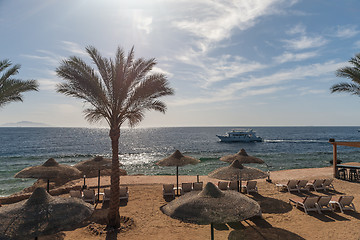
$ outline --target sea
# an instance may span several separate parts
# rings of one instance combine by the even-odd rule
[[[236,153],[243,148],[252,156],[258,157],[264,160],[267,164],[255,164],[249,165],[267,171],[272,171],[288,169],[323,167],[329,166],[333,156],[333,146],[328,142],[331,137],[338,141],[360,141],[359,127],[247,127],[255,130],[257,135],[263,138],[264,142],[246,143],[226,143],[220,142],[216,135],[221,135],[238,127],[165,127],[161,128],[143,128],[121,129],[119,149],[119,158],[123,168],[130,174],[159,175],[172,175],[176,173],[174,167],[160,167],[154,163],[170,155],[177,149],[185,155],[191,156],[202,160],[198,165],[187,165],[179,168],[179,175],[206,175],[215,169],[228,165],[218,159],[223,156]],[[105,128],[49,128],[1,127],[0,132],[0,196],[7,196],[32,185],[35,181],[34,179],[20,179],[12,177],[19,171],[29,166],[42,165],[48,158],[53,158],[60,163],[71,165],[98,155],[111,158],[111,143],[108,135],[109,130]],[[343,147],[338,146],[338,158],[344,162],[359,161],[360,157],[360,148]]]

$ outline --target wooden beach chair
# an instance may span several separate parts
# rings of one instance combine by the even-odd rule
[[[287,184],[282,184],[280,183],[276,184],[277,189],[280,190],[286,189],[289,193],[292,191],[296,191],[300,193],[300,191],[298,187],[298,184],[299,180],[288,180]]]
[[[326,190],[331,190],[335,191],[335,189],[332,183],[333,181],[333,179],[325,179],[323,183],[323,188]]]
[[[308,212],[313,211],[320,213],[322,213],[321,212],[317,204],[319,197],[307,197],[303,198],[293,198],[289,199],[289,202],[291,202],[295,204],[296,208],[300,207],[304,209],[305,213],[308,214]]]
[[[218,183],[218,188],[221,190],[228,190],[228,185],[229,183],[228,182],[220,181]]]
[[[192,183],[182,183],[182,186],[180,194],[183,195],[187,193],[192,191]]]
[[[309,191],[309,186],[307,185],[308,181],[309,180],[299,180],[298,185],[298,186],[299,191],[306,190],[304,191]]]
[[[84,189],[83,192],[83,200],[86,202],[93,204],[95,204],[95,191],[93,189],[89,190],[90,189]]]
[[[163,184],[163,197],[165,198],[170,196],[171,197],[175,198],[175,195],[174,184]]]
[[[126,186],[120,186],[119,191],[119,199],[122,200],[128,201],[129,195],[128,187]]]
[[[321,196],[316,204],[317,204],[321,212],[322,211],[326,210],[330,211],[334,211],[330,203],[331,197],[332,196]]]
[[[313,188],[316,192],[320,190],[325,190],[325,188],[323,186],[324,180],[322,179],[316,179],[313,181],[306,184],[310,187],[308,188]]]
[[[193,191],[202,191],[203,187],[203,182],[194,182],[193,185]]]
[[[230,181],[229,184],[228,188],[229,190],[233,190],[238,191],[238,183],[239,185],[238,181]]]
[[[339,197],[333,197],[330,202],[330,204],[334,205],[339,207],[341,212],[344,213],[344,210],[351,210],[356,211],[354,204],[352,202],[354,198],[354,196],[341,196]]]
[[[251,192],[256,192],[257,194],[258,190],[258,189],[256,185],[257,185],[257,181],[247,181],[246,185],[242,185],[242,189],[243,187],[248,195]]]
[[[78,198],[82,199],[83,195],[82,197],[82,194],[80,190],[70,190],[69,195],[70,193],[70,197]]]

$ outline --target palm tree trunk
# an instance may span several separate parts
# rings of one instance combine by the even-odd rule
[[[108,227],[119,228],[120,226],[120,222],[119,207],[120,203],[119,194],[119,159],[118,155],[119,151],[119,145],[120,129],[118,128],[111,128],[109,135],[111,139],[112,147],[112,160],[111,179],[111,183],[110,192],[111,190],[110,199],[110,203],[108,215]]]

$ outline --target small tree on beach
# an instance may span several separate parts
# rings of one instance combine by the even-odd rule
[[[360,53],[359,53],[354,57],[349,60],[349,61],[353,66],[354,67],[349,67],[349,66],[341,68],[336,71],[336,76],[350,79],[353,83],[344,82],[340,82],[342,83],[335,84],[331,87],[331,91],[332,93],[337,92],[346,92],[350,93],[354,95],[359,95],[360,97]]]
[[[91,122],[97,122],[104,118],[110,127],[109,135],[111,140],[112,150],[111,193],[108,217],[108,226],[115,228],[120,227],[119,202],[119,149],[120,127],[126,120],[131,127],[139,123],[143,118],[146,110],[154,110],[165,113],[166,109],[166,105],[158,98],[173,94],[173,89],[169,87],[169,84],[164,74],[156,73],[149,73],[156,64],[155,59],[146,60],[142,58],[134,59],[134,48],[132,48],[126,57],[123,50],[119,47],[116,52],[115,59],[108,59],[101,56],[97,49],[92,46],[85,48],[97,68],[98,72],[81,59],[74,56],[62,61],[60,65],[56,70],[57,75],[67,81],[57,85],[57,91],[66,95],[84,100],[85,102],[90,103],[90,107],[84,110],[85,118]]]
[[[18,64],[11,66],[13,64],[7,59],[3,60],[0,60],[0,75],[4,71],[0,78],[0,107],[2,107],[6,104],[12,102],[19,101],[23,101],[22,93],[29,91],[38,91],[38,83],[34,80],[22,80],[12,78],[18,73],[21,66]]]

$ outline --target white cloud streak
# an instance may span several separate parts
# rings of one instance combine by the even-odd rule
[[[138,29],[143,31],[147,34],[151,34],[150,33],[152,30],[152,23],[153,19],[152,17],[148,17],[144,16],[143,11],[137,10],[138,11],[134,11],[134,14],[133,19],[134,23]]]
[[[74,42],[68,41],[62,41],[63,47],[63,49],[71,53],[72,54],[85,56],[89,56],[88,55],[84,49],[84,47],[82,47],[78,44]]]
[[[334,34],[335,37],[344,38],[350,38],[355,36],[360,32],[355,28],[357,27],[353,25],[350,25],[346,26],[338,26],[336,32]]]
[[[302,50],[312,48],[320,47],[326,44],[328,41],[321,36],[310,37],[306,36],[301,36],[301,37],[288,40],[284,40],[282,41],[286,43],[286,47],[287,49],[296,50]]]
[[[305,80],[309,78],[320,78],[333,73],[337,68],[344,66],[345,62],[338,62],[330,61],[320,64],[315,64],[282,70],[270,75],[259,77],[250,77],[245,80],[226,85],[220,89],[212,90],[208,91],[204,96],[195,98],[179,99],[172,102],[171,105],[179,105],[200,104],[220,102],[233,101],[244,97],[274,93],[288,88],[283,84],[294,81]],[[300,92],[301,95],[313,93],[314,94],[322,92],[323,90],[304,90]]]
[[[274,57],[273,60],[277,63],[293,62],[296,62],[301,61],[315,57],[319,55],[319,53],[315,51],[310,51],[312,52],[296,53],[286,52],[279,56]]]
[[[266,15],[272,14],[277,11],[274,6],[280,3],[284,5],[289,5],[294,4],[294,1],[290,2],[286,2],[281,0],[244,0],[240,1],[189,1],[189,8],[197,14],[192,16],[191,20],[187,19],[179,21],[175,21],[173,25],[178,28],[186,31],[198,38],[196,45],[201,52],[207,52],[213,43],[219,42],[230,37],[232,32],[236,29],[241,31],[247,29],[255,24],[257,19]]]

